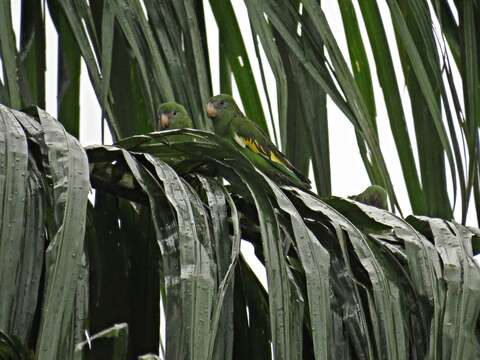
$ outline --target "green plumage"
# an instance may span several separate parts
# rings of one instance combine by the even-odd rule
[[[367,187],[363,192],[357,195],[351,196],[349,198],[367,205],[373,206],[381,209],[388,210],[388,196],[385,190],[380,186],[376,185],[372,185]]]
[[[207,113],[209,117],[213,119],[214,130],[216,134],[226,139],[240,149],[252,162],[256,167],[268,176],[280,184],[291,185],[308,189],[310,188],[310,181],[292,165],[284,155],[275,146],[257,125],[242,113],[230,95],[221,94],[210,99],[207,106]]]
[[[157,112],[157,130],[177,129],[186,128],[193,128],[193,123],[185,108],[181,105],[175,102],[167,102],[160,105]]]

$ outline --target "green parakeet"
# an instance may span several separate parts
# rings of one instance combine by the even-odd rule
[[[351,196],[349,198],[367,205],[373,206],[381,209],[388,210],[388,196],[386,191],[380,186],[376,185],[372,185],[367,187],[363,192],[357,195]]]
[[[160,105],[157,112],[157,130],[177,129],[186,128],[192,128],[193,124],[191,119],[186,110],[183,106],[175,102],[167,102]]]
[[[221,94],[211,98],[208,102],[207,107],[207,114],[213,121],[215,133],[237,146],[252,162],[255,166],[265,174],[274,180],[282,184],[295,186],[306,189],[310,189],[310,181],[293,166],[284,155],[275,146],[257,125],[242,113],[230,95]]]

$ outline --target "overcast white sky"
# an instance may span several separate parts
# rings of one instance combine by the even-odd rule
[[[328,103],[332,189],[334,195],[345,196],[360,192],[370,184],[357,147],[353,127],[340,110],[329,99]],[[382,150],[396,190],[399,201],[405,216],[411,212],[398,158],[391,132],[382,93],[374,68],[371,68],[374,84],[375,97],[377,106],[377,120]],[[82,64],[80,110],[81,118],[80,139],[83,145],[97,144],[101,142],[99,121],[101,113],[96,97],[89,81],[85,65]],[[46,110],[56,118],[57,56],[57,35],[48,13],[47,16],[46,30],[47,52],[47,66],[46,87],[47,93]],[[231,0],[237,15],[257,83],[261,84],[260,72],[254,48],[246,9],[242,0]],[[219,92],[218,51],[217,44],[210,39],[218,39],[218,30],[208,2],[204,0],[207,27],[214,94]],[[329,23],[343,52],[348,60],[348,52],[340,12],[336,1],[323,1],[322,5]],[[402,98],[414,149],[416,144],[409,104],[409,97],[404,83],[397,51],[395,46],[391,46],[392,53]],[[378,4],[384,20],[388,39],[394,44],[395,39],[387,5],[384,0],[378,0]],[[274,99],[276,93],[275,80],[267,62],[263,61],[267,72],[267,90]],[[19,29],[20,1],[12,1],[13,22],[15,29]],[[474,211],[469,211],[468,224],[476,224]],[[373,65],[373,58],[370,48],[366,47],[367,53]],[[360,20],[362,34],[366,39],[366,29]],[[265,284],[265,276],[260,269],[257,273]],[[250,253],[252,248],[244,244],[243,250]],[[262,100],[266,109],[266,98],[261,91]],[[458,218],[461,214],[457,205],[456,213]],[[358,14],[360,12],[355,1],[354,3]],[[111,139],[106,138],[106,143],[110,143]],[[234,95],[239,99],[237,91]],[[276,108],[275,100],[272,105]]]

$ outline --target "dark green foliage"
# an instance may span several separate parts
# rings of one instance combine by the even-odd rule
[[[9,334],[4,339],[6,352],[22,353],[21,342],[34,351],[37,359],[64,358],[93,359],[126,359],[161,350],[166,358],[220,359],[249,357],[263,359],[270,357],[270,340],[276,358],[420,358],[460,353],[470,359],[478,356],[480,349],[476,339],[480,299],[480,270],[472,257],[478,250],[479,231],[439,219],[409,217],[407,222],[386,211],[333,196],[325,202],[312,194],[293,187],[280,187],[256,169],[234,145],[213,134],[196,130],[174,130],[131,137],[114,146],[98,146],[87,149],[90,166],[90,181],[96,189],[95,205],[87,205],[87,164],[84,152],[60,124],[39,109],[31,109],[29,115],[3,107],[0,113],[5,132],[2,152],[3,193],[1,254],[8,254],[0,268],[2,290],[0,304],[4,308],[1,328]],[[239,253],[241,239],[253,243],[258,259],[265,265],[268,281],[268,294]],[[166,325],[166,338],[159,338],[162,325]],[[160,298],[165,312],[164,321],[160,314]],[[19,275],[11,277],[10,263]]]
[[[85,215],[88,192],[90,188],[87,159],[77,140],[66,132],[60,123],[38,108],[29,110],[32,116],[1,106],[0,111],[2,142],[0,154],[0,172],[5,180],[1,184],[2,207],[0,211],[1,223],[0,252],[2,256],[2,265],[0,270],[1,306],[0,328],[18,337],[20,341],[30,345],[39,359],[56,358],[61,354],[71,354],[75,343],[79,341],[87,324],[88,310],[88,263],[84,251]]]
[[[0,330],[0,358],[4,360],[33,360],[33,354],[17,337],[9,335]]]
[[[216,174],[225,177],[238,194],[233,197],[238,212],[242,239],[252,242],[260,259],[266,264],[268,279],[269,323],[275,354],[285,358],[297,358],[303,354],[314,353],[316,358],[347,357],[346,352],[360,358],[380,358],[384,357],[404,358],[432,356],[457,351],[454,343],[442,342],[451,330],[444,322],[451,318],[455,322],[470,311],[478,318],[476,298],[480,296],[477,291],[463,295],[463,289],[455,295],[473,297],[463,309],[453,308],[447,315],[443,299],[448,295],[449,285],[443,280],[449,277],[441,265],[447,259],[441,255],[459,246],[446,240],[450,236],[458,236],[465,245],[462,257],[472,259],[472,243],[477,236],[475,232],[459,225],[440,220],[428,220],[435,229],[431,236],[426,230],[419,233],[406,222],[383,210],[338,198],[330,198],[327,204],[312,195],[294,188],[281,189],[260,174],[252,176],[249,161],[233,147],[219,138],[205,132],[181,130],[134,137],[118,144],[133,153],[140,162],[149,167],[141,154],[147,152],[179,169],[187,167],[186,162],[202,163],[203,168],[216,168]],[[253,297],[240,294],[247,291],[245,279],[241,272],[235,279],[234,353],[252,357],[265,358],[265,344],[257,343],[261,336],[252,337],[256,330],[265,333],[264,312],[256,312],[254,303],[248,306],[248,322],[241,309],[250,302],[259,300],[260,293]],[[93,175],[106,173],[104,168],[116,160],[115,165],[126,155],[117,147],[95,147],[88,151],[90,159],[94,164]],[[458,279],[454,286],[464,288],[469,283],[475,287],[480,280],[479,268],[471,262],[469,276]],[[128,171],[123,175],[111,179],[113,192],[122,195],[121,184],[128,176]],[[476,336],[476,320],[469,324],[455,323],[469,336]],[[479,344],[467,341],[461,345],[466,354],[477,354]],[[261,328],[252,327],[258,321]],[[308,344],[306,349],[298,344]],[[239,269],[248,269],[242,264]]]
[[[251,24],[239,23],[230,1],[209,1],[220,30],[220,83],[222,92],[231,92],[233,74],[246,114],[264,130],[273,123],[272,103],[277,102],[280,139],[275,142],[302,171],[307,172],[311,163],[319,195],[330,196],[330,143],[344,139],[328,139],[328,129],[327,94],[355,128],[359,149],[371,182],[384,186],[395,210],[398,204],[377,131],[380,105],[373,95],[376,71],[414,215],[404,219],[381,209],[338,197],[322,198],[297,188],[281,186],[260,172],[236,147],[211,133],[198,130],[177,130],[154,133],[158,104],[174,100],[184,105],[197,129],[213,129],[203,109],[212,89],[207,43],[205,14],[202,1],[46,0],[59,37],[58,122],[40,109],[14,110],[32,104],[45,106],[45,38],[43,2],[22,0],[18,51],[8,0],[0,3],[0,56],[3,74],[0,86],[0,120],[0,359],[269,359],[368,359],[479,358],[480,269],[473,256],[480,252],[480,231],[452,221],[451,187],[462,212],[459,222],[465,223],[470,200],[480,209],[478,134],[480,74],[478,70],[480,3],[387,0],[397,42],[386,39],[384,18],[375,2],[359,0],[359,14],[348,0],[339,0],[350,58],[337,47],[338,28],[331,29],[318,0],[244,0]],[[116,145],[91,147],[85,150],[78,144],[80,66],[82,59]],[[240,31],[250,25],[264,86],[268,80],[263,51],[276,79],[277,98],[267,94],[268,111],[264,108]],[[241,240],[251,243],[268,276],[266,290],[240,252]],[[395,46],[399,49],[406,91],[394,66]],[[406,129],[411,107],[417,147]],[[454,81],[454,62],[462,80],[462,92]],[[95,190],[95,202],[86,200],[91,185]],[[435,15],[441,20],[439,32],[432,25]],[[374,62],[369,61],[367,49],[371,48]],[[407,91],[411,102],[401,102]],[[364,22],[368,38],[360,32]],[[458,24],[450,6],[459,14]]]

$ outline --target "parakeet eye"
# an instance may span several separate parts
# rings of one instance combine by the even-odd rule
[[[224,106],[225,102],[223,101],[221,101],[220,104],[220,106]]]
[[[175,110],[173,113],[173,116],[176,116],[177,112]]]

